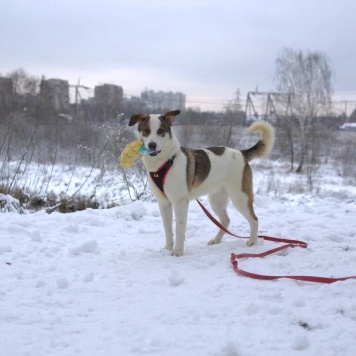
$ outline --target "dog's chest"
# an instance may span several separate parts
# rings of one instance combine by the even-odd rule
[[[183,155],[179,155],[168,160],[155,171],[149,171],[149,180],[152,191],[157,198],[166,198],[171,201],[174,201],[188,195],[189,191],[187,183],[187,160]]]

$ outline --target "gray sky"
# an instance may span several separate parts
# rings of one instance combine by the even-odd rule
[[[63,78],[75,84],[80,76],[82,84],[93,87],[98,84],[111,83],[123,86],[125,95],[138,95],[146,87],[154,90],[179,91],[186,94],[188,105],[215,108],[207,103],[221,104],[225,101],[233,99],[235,91],[239,88],[243,100],[248,91],[257,89],[264,91],[275,89],[274,76],[276,58],[283,47],[325,52],[330,60],[334,73],[335,99],[356,99],[356,1],[350,0],[201,0],[0,0],[0,74],[4,75],[13,70],[21,67],[31,74],[48,78]]]

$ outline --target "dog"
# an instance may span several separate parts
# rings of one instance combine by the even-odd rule
[[[254,211],[253,204],[252,171],[248,162],[254,158],[261,158],[268,154],[274,145],[274,129],[269,123],[260,121],[253,123],[249,128],[249,132],[260,132],[260,139],[252,148],[241,150],[225,147],[213,147],[202,149],[192,149],[181,147],[172,130],[176,118],[180,111],[176,110],[161,114],[133,114],[129,121],[129,127],[138,124],[139,138],[143,139],[145,147],[151,152],[143,156],[143,163],[149,174],[149,182],[152,192],[157,200],[164,227],[166,240],[165,248],[171,251],[172,256],[184,256],[184,247],[189,201],[203,195],[208,195],[211,208],[218,217],[223,227],[228,228],[230,221],[227,211],[227,206],[230,199],[235,207],[246,219],[250,226],[250,236],[246,245],[251,246],[257,244],[258,219]],[[215,237],[207,242],[210,246],[221,242],[225,231],[219,230]],[[173,210],[176,222],[175,227],[176,240],[174,245],[173,232]]]

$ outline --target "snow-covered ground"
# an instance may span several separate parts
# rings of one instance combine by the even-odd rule
[[[352,356],[356,354],[356,279],[328,285],[287,280],[265,281],[249,279],[235,274],[229,261],[230,253],[261,252],[278,244],[260,241],[257,247],[248,248],[243,240],[225,237],[220,245],[208,246],[207,242],[216,232],[216,227],[208,220],[195,202],[191,202],[186,240],[186,255],[179,258],[172,257],[163,249],[164,235],[157,205],[151,201],[137,201],[131,204],[117,175],[94,191],[106,202],[116,196],[126,205],[104,210],[90,210],[69,214],[39,212],[31,214],[1,213],[0,221],[0,354],[8,356],[73,355],[97,356],[104,355],[241,355],[284,355]],[[318,195],[288,193],[286,180],[280,175],[257,170],[255,182],[256,191],[255,208],[260,221],[260,233],[303,240],[309,244],[307,249],[295,248],[281,254],[239,262],[243,268],[253,272],[273,275],[300,274],[338,277],[356,275],[356,196],[354,186],[340,187],[344,194],[331,194],[337,185],[337,177],[327,180],[332,188],[322,184]],[[249,230],[246,222],[230,205],[231,231],[246,236]],[[64,181],[63,176],[57,174],[53,181]],[[117,192],[110,191],[116,186]]]

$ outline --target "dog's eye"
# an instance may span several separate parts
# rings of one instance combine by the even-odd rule
[[[150,134],[150,130],[148,129],[144,129],[143,132],[143,134],[148,135]]]
[[[157,134],[159,134],[160,135],[164,133],[164,130],[160,128],[159,130],[158,128]]]

